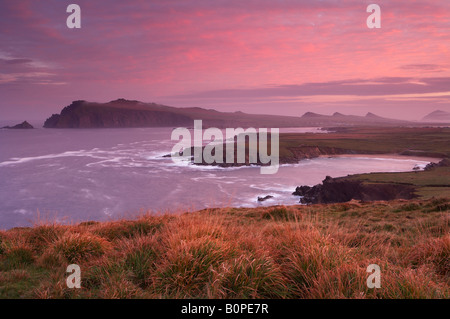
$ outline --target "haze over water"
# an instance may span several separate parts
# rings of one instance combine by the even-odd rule
[[[429,161],[415,158],[394,159],[358,157],[320,158],[302,161],[294,165],[282,165],[275,175],[260,175],[260,167],[224,168],[174,164],[170,158],[162,158],[162,155],[169,153],[176,141],[170,141],[171,128],[144,128],[140,129],[76,129],[55,130],[47,129],[25,130],[0,130],[0,142],[2,149],[0,156],[0,228],[7,228],[31,225],[37,218],[39,212],[41,217],[62,222],[74,222],[92,220],[106,220],[123,216],[130,217],[149,210],[156,212],[170,211],[174,212],[198,210],[206,207],[275,205],[280,204],[297,204],[300,198],[290,194],[300,185],[313,185],[319,183],[328,175],[335,177],[356,173],[386,171],[410,171],[416,164],[425,165]],[[257,196],[274,195],[273,199],[258,204]]]

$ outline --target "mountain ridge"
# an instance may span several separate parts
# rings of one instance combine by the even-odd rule
[[[52,114],[44,123],[44,128],[109,128],[132,127],[167,127],[176,126],[191,127],[194,120],[203,120],[203,127],[216,127],[220,128],[231,127],[298,127],[340,125],[346,126],[369,125],[407,125],[412,122],[383,118],[369,112],[366,116],[346,115],[337,112],[332,115],[324,115],[312,112],[307,112],[301,117],[291,116],[256,114],[245,113],[241,111],[231,112],[221,112],[216,110],[197,107],[190,107],[182,108],[153,103],[146,103],[135,100],[128,100],[121,98],[106,103],[90,102],[83,100],[78,100],[63,108],[60,114]]]

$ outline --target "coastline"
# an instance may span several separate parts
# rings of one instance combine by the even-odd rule
[[[345,154],[321,154],[317,160],[296,161],[291,164],[281,164],[282,173],[275,176],[259,176],[257,167],[242,170],[238,167],[225,168],[210,166],[193,166],[186,170],[172,163],[171,158],[163,159],[156,158],[155,150],[167,150],[168,146],[160,139],[166,137],[168,130],[155,131],[155,141],[151,143],[146,130],[138,131],[132,129],[127,136],[117,130],[93,131],[60,130],[55,134],[35,134],[41,138],[51,137],[48,150],[38,149],[38,156],[32,157],[37,160],[24,163],[16,159],[31,158],[28,153],[18,157],[23,148],[8,148],[5,158],[8,163],[5,174],[11,174],[4,181],[4,186],[9,181],[8,191],[3,193],[4,221],[11,227],[30,224],[37,209],[44,212],[51,210],[62,216],[68,216],[81,220],[92,219],[101,220],[123,212],[137,212],[142,208],[149,208],[156,211],[191,205],[199,209],[213,205],[223,206],[233,202],[235,207],[254,207],[260,203],[256,198],[271,195],[275,197],[264,201],[261,206],[279,204],[293,205],[300,200],[291,195],[298,185],[317,185],[328,175],[334,177],[358,174],[356,178],[377,182],[418,184],[420,195],[429,196],[447,191],[443,181],[438,181],[447,173],[425,174],[412,172],[414,159],[419,159],[418,166],[422,169],[427,162],[438,158],[419,157],[401,154],[407,149],[422,150],[421,155],[426,151],[448,153],[449,145],[440,143],[447,139],[448,133],[436,129],[430,130],[430,135],[421,129],[407,134],[402,129],[401,134],[405,139],[392,141],[385,135],[381,140],[378,133],[362,134],[358,129],[358,141],[352,134],[290,134],[281,136],[281,149],[295,148],[314,149],[313,143],[325,147],[337,146],[352,150]],[[22,165],[29,170],[39,168],[40,179],[61,187],[48,194],[34,183],[29,183],[31,176],[21,176]],[[69,147],[79,152],[68,151],[60,136],[75,140]],[[57,171],[71,166],[75,180]],[[57,158],[41,158],[39,153],[62,155]],[[373,160],[352,160],[352,158],[398,159],[393,161]],[[411,173],[363,174],[370,172],[403,172],[407,170]],[[60,200],[70,190],[70,202]],[[78,143],[74,137],[81,135],[86,142]],[[100,143],[106,143],[106,147],[96,148]],[[16,134],[25,140],[27,134]],[[45,202],[34,200],[34,198],[44,198]],[[21,189],[27,189],[29,193],[20,193]],[[316,158],[311,151],[309,158]],[[78,186],[70,186],[77,180]],[[431,176],[427,181],[422,176]],[[328,156],[335,159],[325,160]],[[394,144],[396,152],[389,151],[393,149]],[[105,179],[110,182],[102,184]]]
[[[443,160],[443,158],[425,156],[409,155],[404,155],[397,153],[386,153],[384,154],[347,154],[325,155],[321,155],[318,157],[331,158],[370,158],[374,159],[378,158],[383,159],[393,159],[406,160],[411,159],[409,160],[426,161],[430,163],[436,162],[435,163],[439,162]]]
[[[412,172],[392,173],[372,173],[349,175],[345,177],[332,178],[328,176],[319,184],[312,186],[303,185],[297,187],[293,194],[294,195],[300,196],[300,202],[304,204],[314,204],[323,203],[325,204],[347,202],[352,200],[369,201],[403,199],[408,200],[416,198],[431,197],[439,196],[443,197],[450,196],[450,184],[447,177],[450,175],[450,162],[448,157],[438,162],[431,162],[422,168],[415,166]]]

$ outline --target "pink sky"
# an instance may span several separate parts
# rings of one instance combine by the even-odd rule
[[[336,111],[348,114],[364,114],[369,111],[384,116],[415,120],[436,109],[450,111],[450,0],[411,1],[397,0],[298,0],[294,1],[256,0],[149,1],[139,0],[129,1],[45,0],[39,1],[1,0],[0,8],[0,120],[44,119],[77,99],[102,102],[124,98],[182,107],[197,106],[226,111],[239,110],[250,113],[282,114],[299,116],[308,111],[330,114]],[[82,29],[66,28],[66,7],[73,2],[81,6]],[[371,2],[381,6],[382,29],[368,29],[366,8]]]

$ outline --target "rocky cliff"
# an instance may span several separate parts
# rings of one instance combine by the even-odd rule
[[[303,186],[297,187],[293,195],[303,196],[299,202],[306,204],[329,203],[335,203],[346,202],[352,200],[373,201],[380,200],[411,199],[417,196],[414,193],[415,187],[408,185],[393,183],[365,183],[359,180],[355,180],[344,178],[332,178],[328,175],[322,183],[312,187],[308,186]]]
[[[358,152],[341,148],[332,147],[312,146],[301,146],[297,147],[291,147],[287,148],[291,154],[282,156],[280,156],[280,164],[288,164],[297,163],[301,160],[306,159],[316,158],[320,156],[333,155],[354,154],[358,154]],[[368,154],[370,152],[364,152],[364,154]]]
[[[340,148],[311,146],[302,146],[298,147],[293,147],[287,148],[288,152],[279,156],[279,164],[295,164],[302,160],[315,158],[328,155],[359,154],[372,154],[369,152],[359,152]],[[234,151],[234,160],[230,163],[227,162],[225,151],[227,147],[225,143],[223,147],[222,163],[206,163],[203,159],[203,163],[194,163],[197,165],[204,165],[226,167],[247,166],[251,165],[266,166],[271,164],[263,164],[258,156],[256,163],[250,163],[248,148],[248,144],[246,147],[245,158],[245,163],[238,163],[237,158],[237,148],[235,142]],[[193,155],[195,151],[195,147],[190,147],[191,160],[193,161]],[[163,157],[171,157],[171,154],[167,154]],[[205,147],[203,145],[202,150],[202,154]]]
[[[84,101],[75,101],[63,109],[60,114],[54,114],[44,122],[44,128],[105,128],[128,127],[152,127],[175,126],[183,126],[192,125],[192,120],[187,116],[159,109],[156,107],[152,108],[143,106],[139,101],[116,100],[106,104],[91,103]]]

